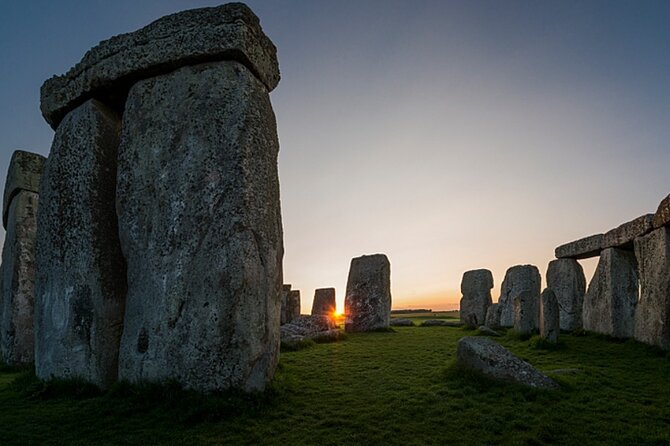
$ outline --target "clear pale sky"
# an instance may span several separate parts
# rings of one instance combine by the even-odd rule
[[[302,291],[302,312],[309,312],[315,287],[336,287],[338,306],[342,308],[350,258],[367,253],[385,252],[391,260],[393,307],[451,308],[458,303],[461,273],[472,268],[491,268],[495,277],[494,302],[507,267],[524,263],[536,264],[544,275],[556,245],[604,230],[651,211],[670,190],[670,1],[442,1],[260,0],[247,2],[278,49],[282,81],[271,95],[281,144],[279,163],[285,243],[284,280]],[[0,167],[3,176],[15,148],[47,154],[54,134],[39,113],[39,88],[46,78],[63,73],[101,40],[142,27],[165,14],[220,2],[175,0],[3,0],[0,5]],[[589,279],[595,261],[583,262]]]

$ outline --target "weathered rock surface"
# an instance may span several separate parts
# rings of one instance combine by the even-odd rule
[[[560,332],[560,321],[558,300],[553,290],[547,288],[541,293],[540,308],[540,336],[547,341],[551,343],[557,343]]]
[[[670,194],[661,201],[653,218],[652,224],[654,228],[657,229],[663,226],[670,224]]]
[[[495,303],[490,306],[487,310],[485,321],[485,325],[491,328],[501,328],[500,324],[501,308],[499,304]]]
[[[311,314],[314,315],[325,315],[332,316],[336,309],[336,292],[334,288],[324,288],[320,289],[316,289],[314,296]]]
[[[289,310],[290,322],[301,316],[301,296],[299,290],[291,290],[288,297],[289,305]]]
[[[38,193],[20,190],[13,197],[8,208],[6,230],[0,270],[0,291],[2,316],[0,320],[0,349],[4,363],[10,365],[30,364],[34,359],[34,338],[33,321],[34,309],[35,249],[38,202]],[[10,173],[14,164],[10,165]]]
[[[604,234],[596,234],[582,239],[559,246],[555,250],[555,254],[556,258],[571,258],[576,260],[589,258],[598,256],[603,248],[603,244]]]
[[[489,270],[483,269],[464,272],[461,284],[462,297],[460,301],[460,319],[464,324],[473,328],[477,327],[485,323],[486,313],[488,308],[492,303],[491,293],[490,291],[494,286],[492,273]]]
[[[582,266],[575,259],[557,259],[550,262],[546,274],[547,286],[555,293],[559,307],[560,329],[568,331],[573,331],[582,328],[582,313],[584,296],[586,291],[586,280]]]
[[[5,229],[7,229],[9,207],[13,198],[21,191],[25,191],[39,193],[39,188],[40,180],[44,166],[45,158],[41,155],[20,150],[16,150],[13,154],[10,163],[7,174],[3,198],[3,224]]]
[[[275,118],[266,87],[241,63],[229,61],[188,66],[135,84],[129,93],[124,113],[117,186],[117,209],[121,244],[128,266],[128,293],[119,361],[119,378],[132,382],[175,380],[188,388],[204,391],[234,388],[250,391],[262,389],[273,376],[278,359],[283,246],[277,167],[278,143]]]
[[[292,318],[291,307],[290,309],[291,302],[289,301],[289,297],[291,290],[291,284],[284,284],[281,289],[280,312],[280,325],[283,325],[289,322]]]
[[[411,319],[401,318],[391,318],[390,322],[390,326],[400,326],[413,327],[414,325],[413,321]]]
[[[538,324],[536,322],[539,317],[536,313],[539,309],[536,295],[530,291],[526,290],[521,292],[513,299],[514,315],[514,330],[523,335],[531,333],[535,330]]]
[[[279,71],[275,47],[262,31],[258,19],[248,7],[241,3],[229,3],[222,6],[189,10],[163,17],[137,31],[116,36],[102,42],[87,52],[80,62],[62,76],[54,76],[43,84],[41,91],[41,110],[46,121],[55,129],[67,113],[91,97],[105,97],[108,102],[119,103],[120,110],[128,90],[137,81],[168,73],[183,66],[206,62],[225,61],[229,60],[241,63],[271,91],[279,82]]]
[[[615,248],[608,248],[601,253],[599,262],[584,299],[583,316],[583,326],[586,330],[621,338],[631,337],[633,332],[635,308],[638,298],[638,285],[637,264],[635,255],[628,251]]]
[[[670,350],[670,227],[664,226],[643,237],[636,239],[635,244],[635,250],[639,268],[640,288],[640,298],[636,308],[635,315],[634,337],[639,341],[658,346],[665,350]]]
[[[481,325],[483,326],[478,327],[480,334],[487,336],[499,337],[502,335],[501,334],[485,325]]]
[[[91,99],[67,115],[56,132],[50,154],[45,166],[40,188],[40,208],[37,227],[35,326],[35,364],[37,376],[43,379],[56,378],[80,378],[105,388],[116,380],[119,343],[122,331],[126,285],[126,270],[119,243],[115,209],[116,162],[121,119],[100,102]]]
[[[463,367],[474,370],[494,379],[542,389],[559,389],[558,384],[540,372],[530,364],[517,357],[499,344],[487,337],[464,337],[459,340],[457,346],[457,361]]]
[[[335,331],[339,331],[335,322],[331,317],[324,315],[310,315],[308,316],[300,316],[291,322],[280,327],[281,337],[281,342],[298,342],[305,339],[313,339],[322,335],[329,336],[328,332]]]
[[[500,326],[505,327],[510,327],[514,326],[514,301],[519,294],[524,291],[530,291],[532,296],[528,298],[538,309],[539,303],[541,280],[539,270],[534,265],[518,265],[510,268],[507,271],[501,287],[501,294],[498,301],[500,309]],[[537,328],[539,324],[539,310],[536,312],[537,316],[534,323],[534,328]]]
[[[366,255],[352,259],[348,277],[345,300],[345,313],[346,317],[345,328],[346,332],[354,332],[365,331],[388,327],[390,322],[391,299],[390,282],[390,264],[387,257],[381,253],[373,255]]]
[[[623,224],[605,233],[603,237],[603,249],[613,247],[615,247],[633,250],[633,242],[636,238],[644,235],[650,232],[653,228],[652,222],[655,214],[646,214],[631,221]]]

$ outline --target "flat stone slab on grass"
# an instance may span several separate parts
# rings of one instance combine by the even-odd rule
[[[435,319],[427,319],[429,320],[425,320],[419,325],[422,327],[445,326],[455,327],[459,327],[463,325],[461,322],[454,322]]]
[[[604,234],[598,234],[580,239],[560,246],[555,249],[555,258],[572,258],[577,260],[581,259],[585,259],[598,256],[603,248]]]
[[[633,242],[636,238],[644,235],[650,232],[653,228],[652,222],[655,214],[647,214],[625,223],[605,233],[603,237],[602,249],[613,247],[628,249],[633,249]]]
[[[404,318],[400,318],[394,319],[393,317],[390,321],[390,326],[414,326],[413,320]]]
[[[487,337],[462,337],[457,344],[457,361],[460,366],[477,371],[488,377],[501,381],[509,382],[541,389],[558,389],[559,385],[531,365],[514,355],[504,347]]]

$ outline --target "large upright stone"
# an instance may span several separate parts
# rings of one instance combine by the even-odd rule
[[[117,372],[118,349],[122,330],[126,283],[125,263],[120,249],[115,211],[116,162],[120,128],[120,118],[100,102],[91,99],[67,115],[57,130],[41,182],[37,234],[35,328],[35,364],[37,376],[43,379],[56,378],[81,378],[104,388],[116,380]]]
[[[598,256],[603,248],[603,244],[604,234],[596,234],[560,246],[555,249],[555,254],[556,258],[571,258],[576,260],[589,258]]]
[[[499,303],[494,303],[488,307],[485,320],[485,325],[490,328],[495,329],[500,328],[500,317],[501,309]]]
[[[582,266],[575,259],[557,259],[550,262],[546,273],[547,287],[554,292],[558,302],[560,323],[560,329],[568,331],[578,330],[582,328],[582,313],[584,296],[586,291],[586,281]]]
[[[500,325],[503,327],[510,327],[514,326],[514,301],[519,294],[524,291],[530,291],[531,295],[529,298],[532,304],[537,310],[537,316],[534,320],[534,328],[538,328],[539,318],[539,302],[541,283],[541,279],[539,271],[534,265],[517,265],[508,269],[501,286],[501,294],[498,303],[500,307]]]
[[[516,332],[522,335],[526,335],[532,333],[538,325],[537,323],[538,315],[535,314],[539,309],[538,307],[537,296],[532,292],[528,290],[523,290],[513,299],[514,317],[514,328]]]
[[[382,254],[366,255],[352,259],[348,277],[345,300],[345,331],[350,332],[368,331],[388,327],[390,322],[391,299],[390,280],[390,264],[388,258]]]
[[[461,284],[462,297],[460,301],[460,320],[469,327],[475,328],[485,324],[486,315],[488,307],[492,304],[491,291],[494,285],[492,273],[489,270],[483,269],[464,272]]]
[[[586,330],[621,338],[631,337],[633,332],[635,308],[638,298],[638,283],[637,264],[634,253],[616,248],[607,248],[601,254],[599,262],[584,299],[583,316],[583,326]]]
[[[16,150],[12,156],[7,174],[3,197],[3,225],[7,230],[8,216],[9,208],[13,198],[21,191],[25,191],[37,193],[39,192],[40,179],[44,168],[45,157],[41,155],[21,150]]]
[[[314,296],[311,314],[314,315],[322,315],[333,316],[336,309],[336,294],[334,288],[324,288],[320,289],[316,289]]]
[[[116,36],[102,42],[87,52],[80,62],[62,76],[55,76],[44,83],[41,90],[41,111],[47,122],[55,129],[66,114],[91,97],[102,98],[122,109],[124,97],[135,82],[155,76],[169,73],[183,66],[216,61],[236,61],[242,64],[262,82],[267,91],[274,90],[280,79],[275,47],[263,32],[258,19],[248,7],[241,3],[230,3],[221,6],[189,10],[163,17],[137,31]]]
[[[300,317],[301,313],[301,296],[299,290],[291,290],[288,297],[289,305],[289,319],[292,321]]]
[[[640,288],[641,294],[636,309],[635,316],[634,337],[639,341],[658,346],[665,350],[670,350],[670,227],[664,226],[645,236],[635,240],[635,251],[639,267]]]
[[[275,118],[266,86],[243,64],[231,61],[188,66],[135,84],[129,93],[124,114],[117,189],[117,209],[122,249],[128,263],[128,294],[119,362],[119,377],[133,382],[175,380],[188,388],[204,391],[234,388],[252,391],[263,389],[274,373],[278,359],[283,246],[277,166],[278,144]]]
[[[289,284],[282,285],[280,303],[280,326],[290,322],[290,310],[291,312],[289,297],[291,290],[291,285]]]
[[[11,200],[8,210],[0,279],[1,312],[0,327],[0,349],[4,363],[9,365],[28,364],[34,361],[34,332],[33,327],[35,263],[35,242],[37,221],[38,193],[20,190]],[[10,163],[10,173],[13,168]]]
[[[540,302],[540,336],[547,341],[554,344],[558,342],[558,338],[560,331],[560,326],[559,307],[558,300],[553,290],[547,288],[542,292]]]

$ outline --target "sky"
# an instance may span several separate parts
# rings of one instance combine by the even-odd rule
[[[314,288],[336,287],[338,308],[342,310],[350,259],[364,254],[385,253],[391,262],[393,308],[457,309],[463,271],[487,267],[494,275],[493,301],[497,300],[506,269],[517,264],[535,264],[543,275],[557,245],[605,230],[652,211],[670,191],[670,1],[602,1],[256,0],[246,2],[261,19],[263,29],[277,46],[282,80],[271,95],[280,141],[279,169],[284,233],[284,281],[301,290],[303,314],[310,311]],[[39,113],[39,89],[44,80],[64,73],[100,40],[137,29],[168,13],[221,3],[195,0],[2,0],[0,8],[0,170],[5,173],[13,150],[19,148],[47,155],[54,135]],[[582,261],[589,280],[596,260]]]

